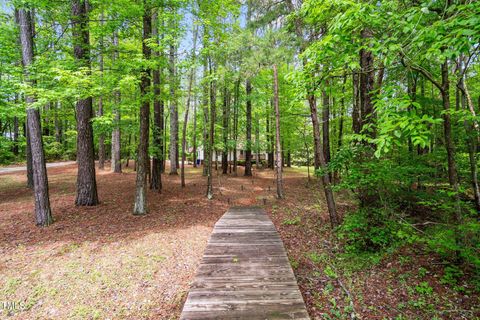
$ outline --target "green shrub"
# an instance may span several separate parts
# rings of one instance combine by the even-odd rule
[[[7,137],[0,136],[0,164],[8,164],[14,161],[15,160],[15,156],[12,151],[13,143],[10,139],[6,138]]]
[[[414,237],[414,232],[408,225],[399,223],[392,215],[392,212],[386,209],[370,208],[362,208],[346,216],[338,231],[339,238],[345,241],[345,248],[348,253],[359,252],[375,252],[380,250],[384,250],[390,247],[399,245]]]

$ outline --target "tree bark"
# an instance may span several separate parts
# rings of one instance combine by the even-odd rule
[[[93,206],[99,203],[98,199],[95,172],[94,154],[93,131],[91,120],[93,116],[92,103],[92,97],[87,97],[77,101],[76,105],[77,125],[77,161],[78,165],[77,184],[77,190],[75,204],[78,206]],[[88,21],[87,2],[84,0],[72,0],[72,29],[74,53],[75,60],[78,67],[83,67],[90,68],[90,60]]]
[[[147,213],[146,193],[147,185],[147,173],[149,158],[148,150],[149,134],[149,126],[150,100],[148,96],[151,83],[150,82],[150,68],[145,66],[142,72],[140,88],[142,103],[140,110],[140,131],[137,161],[136,190],[133,214],[136,215],[143,215]],[[143,0],[144,7],[143,22],[143,37],[142,50],[144,59],[148,61],[151,55],[151,50],[146,41],[152,37],[152,19],[150,6],[147,0]]]
[[[159,191],[160,192],[162,188],[162,181],[161,177],[163,160],[163,119],[164,107],[163,100],[161,96],[161,76],[162,72],[161,68],[157,67],[153,71],[154,106],[153,136],[153,140],[154,150],[152,164],[152,171],[150,189]],[[159,44],[158,19],[158,13],[154,12],[152,19],[152,36],[158,46]],[[158,49],[153,52],[155,59],[160,58],[160,53]]]
[[[203,73],[203,97],[202,101],[203,115],[203,169],[203,175],[208,177],[208,171],[208,165],[210,161],[209,148],[209,137],[208,133],[209,119],[208,112],[209,114],[209,109],[208,105],[209,101],[209,87],[207,79],[208,75],[208,65],[207,58],[204,58]],[[207,183],[208,179],[207,177]]]
[[[237,170],[238,168],[237,150],[238,130],[238,120],[239,106],[240,84],[240,77],[239,77],[235,85],[235,92],[234,113],[234,123],[233,121],[234,129],[234,134],[233,132],[234,138],[233,160],[233,171],[235,176],[237,176],[238,172]]]
[[[478,179],[477,157],[476,153],[477,145],[477,139],[475,139],[476,134],[475,129],[475,123],[470,123],[466,120],[464,120],[464,127],[465,127],[467,143],[469,159],[471,181],[473,194],[474,194],[475,208],[480,215],[480,189]],[[467,110],[469,109],[466,94],[462,91],[462,97],[461,101],[462,103],[462,107]],[[461,88],[464,88],[464,79],[462,79],[460,84]]]
[[[196,57],[196,43],[197,39],[198,27],[194,27],[193,34],[193,40],[192,55],[191,53],[192,59],[192,66],[190,71],[188,88],[186,109],[184,119],[182,134],[182,150],[181,173],[181,184],[182,188],[185,187],[185,169],[186,147],[186,141],[188,118],[191,100],[192,89],[195,79],[195,68],[194,68]],[[193,102],[196,103],[196,101]]]
[[[105,148],[105,135],[102,131],[99,135],[99,142],[98,140],[99,148],[99,159],[98,166],[100,170],[104,170],[105,166],[106,151]],[[100,46],[99,59],[99,69],[102,79],[103,77],[104,65],[104,60],[103,53],[104,49],[103,36],[101,36],[99,42]],[[103,96],[98,97],[98,116],[101,117],[104,115],[103,100]],[[100,25],[103,29],[104,19],[104,15],[103,10],[100,16]],[[102,80],[103,83],[103,78]]]
[[[208,179],[207,184],[207,197],[210,201],[213,197],[212,164],[212,159],[214,144],[215,125],[216,111],[216,82],[213,78],[210,82],[210,123],[209,142],[208,146],[209,150],[208,168],[207,179]],[[211,60],[210,62],[210,75],[212,72]]]
[[[31,105],[35,102],[35,97],[27,95],[25,98],[27,106],[27,129],[31,154],[32,175],[35,204],[35,218],[37,226],[48,226],[53,222],[49,199],[49,195],[48,180],[43,147],[41,124],[40,118],[38,110]],[[18,22],[20,29],[20,39],[22,50],[22,61],[24,69],[25,78],[29,82],[31,86],[35,86],[35,82],[29,79],[28,68],[33,62],[34,56],[34,52],[32,26],[33,17],[30,11],[20,8],[17,12]]]
[[[245,171],[244,176],[252,176],[252,165],[251,161],[252,157],[251,147],[252,123],[252,110],[251,93],[252,89],[251,80],[247,78],[246,83],[246,135],[245,158]]]
[[[282,173],[282,155],[281,140],[280,121],[279,98],[278,76],[277,67],[275,63],[273,66],[274,90],[274,105],[276,125],[276,185],[277,197],[280,199],[284,198],[284,191]]]
[[[222,174],[227,174],[228,172],[228,128],[229,108],[229,104],[228,99],[229,101],[228,90],[225,82],[224,92],[223,99],[224,97],[223,104],[222,114],[223,126],[223,132],[222,130],[223,137],[222,160]]]
[[[178,133],[178,129],[177,106],[176,95],[175,62],[175,44],[170,44],[169,63],[170,85],[170,145],[169,149],[170,163],[170,175],[178,175],[177,166],[178,140],[177,141]]]
[[[114,100],[115,106],[113,111],[114,115],[114,123],[112,132],[111,153],[111,170],[115,173],[122,173],[121,158],[121,136],[120,123],[121,117],[120,106],[120,91],[115,89],[114,96]],[[116,29],[113,33],[113,44],[114,50],[112,59],[114,63],[119,60],[119,54],[118,47],[119,45],[118,32]]]
[[[193,130],[192,143],[193,163],[193,167],[196,168],[197,168],[197,139],[196,135],[197,125],[197,104],[195,101],[193,112],[194,110],[193,121]]]

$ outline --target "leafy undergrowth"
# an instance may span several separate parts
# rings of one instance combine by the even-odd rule
[[[427,255],[417,248],[410,247],[385,256],[347,256],[332,236],[319,186],[315,180],[307,182],[305,172],[294,169],[285,169],[286,200],[275,200],[274,172],[267,170],[254,171],[254,178],[228,176],[214,175],[215,199],[209,202],[205,197],[206,181],[199,169],[187,168],[187,188],[181,189],[179,176],[162,175],[164,189],[161,194],[148,191],[149,214],[141,218],[131,215],[136,173],[113,174],[108,171],[97,171],[98,192],[102,203],[95,207],[80,208],[73,205],[74,199],[76,166],[49,168],[51,202],[55,222],[50,228],[40,229],[33,225],[33,203],[30,190],[25,187],[25,174],[21,172],[0,176],[0,301],[20,303],[12,311],[3,310],[0,316],[10,315],[11,319],[177,319],[214,224],[230,205],[264,205],[282,236],[310,314],[315,319],[335,319],[350,318],[353,312],[364,319],[403,318],[430,319],[434,317],[457,319],[479,316],[471,308],[478,305],[478,298],[461,280],[469,275],[460,270],[449,270],[445,276],[444,267],[436,257]],[[337,203],[342,214],[351,209],[348,197],[339,197]],[[449,278],[456,282],[455,287],[448,283]]]
[[[480,319],[480,301],[478,293],[469,280],[472,270],[464,270],[446,265],[440,257],[429,253],[418,245],[409,245],[383,252],[359,254],[348,253],[330,228],[327,209],[321,194],[321,187],[313,180],[308,184],[298,171],[297,181],[290,180],[286,189],[287,198],[268,207],[271,217],[281,234],[311,317],[317,319]],[[339,195],[336,200],[341,215],[354,210],[347,195]]]

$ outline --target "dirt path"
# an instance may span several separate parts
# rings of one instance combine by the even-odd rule
[[[16,166],[14,167],[5,167],[1,168],[0,166],[0,174],[5,174],[19,172],[28,170],[26,166]],[[65,166],[70,165],[76,163],[75,161],[66,161],[62,162],[46,163],[47,168],[52,168]]]

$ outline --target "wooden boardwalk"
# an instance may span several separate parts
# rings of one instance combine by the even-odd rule
[[[281,240],[273,224],[263,209],[256,207],[235,207],[229,209],[216,224],[210,238],[194,282],[187,297],[180,319],[243,319],[247,320],[266,319],[309,319],[307,311]]]

